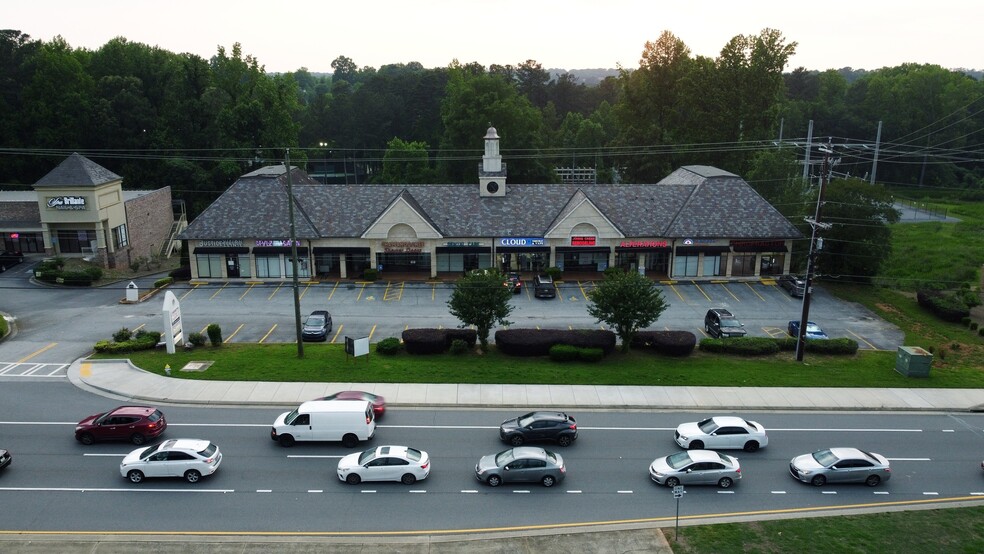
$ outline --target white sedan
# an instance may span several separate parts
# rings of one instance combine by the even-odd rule
[[[747,452],[753,452],[768,445],[768,439],[765,428],[756,422],[730,416],[719,416],[705,419],[701,421],[681,424],[675,432],[675,441],[681,447],[687,449],[742,449]]]
[[[137,449],[126,455],[120,465],[120,474],[134,483],[139,483],[148,477],[182,477],[191,483],[195,483],[203,476],[213,474],[218,468],[222,459],[222,455],[217,446],[207,440],[195,439],[171,439],[154,446]]]
[[[358,453],[349,454],[341,458],[338,464],[337,473],[339,479],[353,485],[358,484],[363,481],[395,481],[410,485],[427,477],[430,471],[430,460],[427,452],[422,451],[405,446],[394,446],[390,445],[377,447]]]

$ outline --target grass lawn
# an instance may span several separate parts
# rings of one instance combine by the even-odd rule
[[[964,508],[922,510],[873,514],[781,520],[769,520],[753,522],[680,527],[677,538],[673,529],[666,529],[665,534],[675,554],[706,553],[817,553],[830,554],[853,553],[984,553],[984,507]]]

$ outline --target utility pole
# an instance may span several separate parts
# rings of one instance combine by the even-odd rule
[[[801,317],[798,332],[796,350],[796,361],[803,361],[805,346],[806,329],[809,318],[809,308],[812,291],[812,282],[814,275],[818,246],[817,229],[829,229],[831,225],[827,223],[821,223],[820,220],[825,190],[830,172],[830,155],[832,151],[828,142],[827,147],[822,146],[818,149],[825,154],[821,169],[821,179],[814,219],[806,218],[807,222],[811,224],[812,230],[807,272],[803,296]]]
[[[285,163],[287,183],[289,228],[290,234],[292,274],[292,282],[295,318],[295,324],[298,358],[304,358],[302,330],[300,317],[300,305],[298,281],[297,245],[294,212],[294,201],[292,190],[291,170],[289,154],[289,148],[287,148],[285,154]]]

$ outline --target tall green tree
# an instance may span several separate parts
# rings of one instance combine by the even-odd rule
[[[894,209],[892,194],[883,187],[855,179],[835,179],[828,183],[822,207],[821,220],[832,225],[830,229],[822,231],[819,236],[823,238],[823,247],[819,251],[817,271],[822,276],[840,278],[848,282],[867,282],[879,272],[883,263],[891,253],[891,231],[889,225],[899,220],[899,213]]]
[[[462,327],[474,325],[483,350],[487,350],[490,331],[494,324],[507,325],[511,323],[505,319],[513,311],[509,301],[513,295],[512,290],[503,285],[504,275],[496,269],[484,269],[482,270],[473,270],[457,281],[447,304],[450,312],[462,322]]]
[[[646,328],[656,321],[667,308],[668,304],[654,281],[636,272],[629,272],[612,269],[606,273],[605,278],[596,288],[588,293],[589,303],[587,310],[588,314],[613,328],[621,341],[621,352],[628,352],[633,338],[639,330]]]
[[[383,169],[378,182],[389,184],[422,184],[432,182],[433,178],[433,172],[429,164],[428,146],[422,142],[408,142],[398,138],[394,138],[388,143],[383,162]]]

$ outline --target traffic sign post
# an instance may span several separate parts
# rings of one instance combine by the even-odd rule
[[[675,529],[674,540],[676,541],[678,537],[679,517],[679,512],[680,500],[685,493],[684,486],[680,485],[677,485],[672,488],[673,497],[676,499],[676,516]]]

